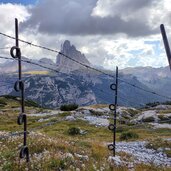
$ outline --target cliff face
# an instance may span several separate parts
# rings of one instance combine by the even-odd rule
[[[80,62],[81,63],[88,65],[90,65],[90,62],[86,59],[85,55],[81,53],[81,52],[76,49],[74,45],[71,45],[70,41],[66,40],[63,44],[62,46],[61,44],[61,50],[60,52],[68,56],[74,60],[76,60]],[[60,71],[64,72],[68,72],[80,69],[83,66],[79,65],[73,61],[64,56],[60,54],[58,54],[56,60],[56,64]]]
[[[50,107],[54,108],[58,107],[62,104],[71,103],[76,103],[80,105],[87,105],[99,103],[104,103],[111,104],[114,100],[114,95],[109,88],[111,83],[113,83],[114,79],[105,75],[88,69],[72,61],[75,60],[86,65],[91,65],[84,55],[79,51],[67,40],[61,45],[61,50],[60,52],[66,55],[72,59],[69,59],[62,55],[58,54],[56,60],[56,64],[51,60],[47,58],[43,58],[39,60],[34,60],[35,63],[40,64],[48,68],[43,68],[39,66],[28,63],[21,62],[22,64],[23,78],[25,82],[25,94],[26,98],[31,99],[36,101],[40,104],[46,107]],[[119,77],[124,80],[137,86],[150,91],[155,91],[159,93],[167,96],[171,96],[170,85],[171,85],[170,72],[169,68],[157,68],[159,69],[144,67],[146,68],[129,68],[119,71],[120,76]],[[156,101],[166,101],[167,99],[162,98],[144,91],[137,89],[123,82],[119,82],[118,105],[135,106],[139,106],[139,107],[143,104]],[[17,61],[9,61],[5,63],[0,65],[0,95],[10,94],[13,95],[18,95],[13,88],[15,81],[18,80],[18,74],[14,73],[18,71],[18,65]],[[47,71],[49,68],[61,71],[60,73],[52,72],[40,72],[43,71]],[[27,72],[25,71],[39,71],[37,72]],[[24,58],[26,60],[30,59]]]

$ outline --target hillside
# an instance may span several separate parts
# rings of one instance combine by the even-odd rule
[[[109,111],[108,106],[100,104],[102,105],[97,105],[82,107],[70,112],[63,112],[59,110],[52,110],[29,106],[26,107],[26,112],[28,115],[28,144],[30,151],[30,156],[31,160],[29,166],[31,170],[49,170],[53,171],[58,170],[109,170],[113,169],[118,171],[136,169],[137,171],[148,170],[154,170],[158,171],[162,170],[167,171],[171,168],[171,158],[170,154],[171,145],[169,140],[171,136],[169,128],[159,128],[152,124],[165,125],[169,119],[164,119],[165,115],[170,118],[171,106],[166,105],[145,109],[138,110],[133,108],[128,108],[119,106],[117,112],[117,130],[116,157],[112,158],[112,152],[108,150],[107,145],[112,142],[113,136],[107,127],[109,123],[112,123],[113,114]],[[0,97],[0,144],[1,142],[0,151],[0,166],[1,170],[17,170],[19,166],[21,171],[26,169],[28,167],[22,159],[19,165],[18,153],[23,140],[21,132],[24,127],[17,125],[16,121],[19,111],[19,103],[18,99],[11,97]],[[138,118],[144,115],[145,112],[151,113],[156,110],[157,116],[162,115],[158,121],[152,120],[150,115],[139,122]],[[135,119],[139,124],[135,123]],[[128,134],[132,136],[124,136]],[[156,116],[154,113],[154,119]],[[162,140],[167,139],[167,141]]]
[[[111,75],[115,75],[115,72],[97,68],[88,61],[84,54],[77,50],[76,47],[67,40],[61,45],[61,51],[59,52],[66,54],[66,56],[58,54],[56,58],[56,63],[49,59],[45,58],[38,60],[30,60],[35,64],[22,62],[23,75],[23,79],[25,82],[25,93],[26,97],[35,101],[45,107],[58,108],[61,104],[70,103],[76,103],[82,106],[101,103],[109,104],[114,101],[114,96],[109,88],[111,83],[115,82],[114,78],[102,73],[104,72]],[[167,68],[161,68],[157,69],[151,68],[145,68],[129,68],[119,71],[118,100],[119,105],[122,105],[136,107],[141,107],[148,103],[158,101],[167,101],[169,98],[163,98],[152,93],[148,93],[148,91],[154,92],[166,96],[171,96],[170,88],[171,82],[169,78],[169,73]],[[8,94],[13,95],[19,95],[13,90],[13,86],[17,78],[17,61],[9,61],[1,65],[0,72],[0,95],[4,95]],[[95,68],[93,70],[82,65]],[[81,65],[73,61],[76,61],[83,63]],[[22,58],[25,60],[31,62],[26,58]],[[137,85],[136,86],[130,86],[130,84]],[[44,65],[44,68],[40,67]],[[135,87],[141,87],[138,89]],[[119,80],[124,80],[124,82]],[[96,71],[100,70],[100,72]]]
[[[126,68],[120,71],[124,74],[127,75],[132,75],[136,77],[139,81],[147,86],[151,89],[155,90],[155,91],[164,95],[171,96],[171,90],[170,92],[171,82],[171,73],[169,68],[168,66],[166,67],[157,68],[147,67],[140,67],[130,68]]]

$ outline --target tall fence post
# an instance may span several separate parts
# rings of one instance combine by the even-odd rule
[[[110,124],[108,127],[109,130],[113,132],[113,144],[109,144],[108,147],[109,150],[113,151],[113,156],[117,155],[116,154],[116,116],[117,110],[116,112],[117,108],[117,104],[118,88],[118,67],[116,67],[116,78],[115,83],[111,84],[110,87],[111,90],[115,91],[115,102],[114,104],[110,104],[109,107],[110,110],[114,112],[113,119],[113,124]]]
[[[166,33],[165,28],[163,24],[161,24],[160,27],[161,32],[163,40],[163,41],[165,48],[166,53],[168,60],[170,68],[171,70],[171,53],[169,44]]]
[[[18,116],[17,123],[20,125],[24,124],[24,133],[23,146],[20,151],[20,158],[25,158],[26,156],[26,161],[29,162],[29,150],[27,146],[27,115],[25,113],[24,95],[24,82],[22,80],[22,73],[21,56],[21,52],[19,46],[18,29],[18,21],[19,20],[15,19],[15,43],[16,45],[11,48],[10,51],[10,55],[14,58],[18,60],[18,77],[19,77],[18,81],[15,82],[14,88],[16,92],[20,92],[21,102],[21,110],[19,115]]]

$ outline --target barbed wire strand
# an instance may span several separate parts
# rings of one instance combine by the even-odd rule
[[[57,50],[49,48],[45,46],[35,44],[31,42],[29,42],[25,40],[19,39],[19,41],[32,46],[46,50],[57,53],[73,61],[74,62],[87,68],[98,72],[103,74],[112,78],[114,78],[116,77],[112,75],[107,73],[95,68],[90,66],[78,61],[63,53]],[[171,97],[165,96],[155,92],[145,89],[129,82],[119,78],[117,79],[120,80],[120,81],[125,83],[133,87],[146,92],[162,97],[167,99],[171,100]],[[7,37],[11,39],[14,39],[15,41],[15,37],[8,35],[4,33],[0,32],[0,35]]]

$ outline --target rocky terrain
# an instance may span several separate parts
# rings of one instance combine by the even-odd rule
[[[112,142],[113,136],[112,132],[108,130],[109,123],[113,123],[113,113],[109,110],[108,105],[102,104],[80,107],[71,111],[62,111],[59,109],[54,110],[50,109],[44,109],[36,106],[36,104],[31,101],[26,101],[26,111],[28,118],[28,142],[30,150],[31,164],[31,170],[57,170],[106,170],[117,169],[118,171],[125,170],[133,170],[137,171],[146,170],[154,170],[158,171],[162,170],[166,171],[171,168],[171,140],[170,127],[159,128],[152,124],[171,125],[170,119],[171,105],[158,105],[151,107],[138,109],[130,107],[118,106],[117,110],[116,147],[116,157],[112,157],[112,152],[108,150],[107,145]],[[25,160],[21,160],[19,165],[18,162],[18,152],[23,140],[22,130],[22,126],[17,125],[16,119],[20,110],[19,105],[20,103],[18,98],[10,96],[0,97],[0,169],[3,170],[17,169],[19,166],[21,171],[26,169]]]

